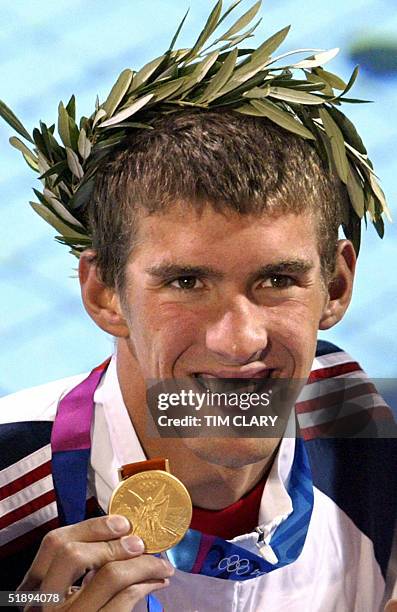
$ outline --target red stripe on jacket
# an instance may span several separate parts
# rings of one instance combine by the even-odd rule
[[[24,474],[0,488],[0,501],[18,492],[34,483],[51,474],[51,460],[39,466]]]

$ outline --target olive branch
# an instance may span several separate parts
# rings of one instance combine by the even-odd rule
[[[202,31],[191,49],[173,49],[188,13],[183,18],[167,51],[138,70],[124,69],[102,105],[97,99],[93,115],[77,120],[75,96],[65,105],[59,102],[57,129],[59,137],[55,137],[55,125],[48,126],[41,121],[31,135],[7,105],[0,100],[0,115],[28,144],[16,136],[10,137],[10,143],[21,152],[28,165],[39,174],[43,189],[33,189],[38,201],[30,202],[34,210],[58,232],[56,239],[69,247],[76,257],[93,242],[84,220],[84,211],[91,197],[98,168],[103,159],[126,138],[131,130],[152,129],[152,123],[159,115],[179,111],[184,108],[225,109],[244,114],[267,118],[281,127],[310,141],[331,171],[335,171],[347,188],[350,203],[342,225],[345,236],[353,241],[357,254],[360,248],[361,220],[367,221],[367,214],[382,238],[384,233],[383,212],[391,220],[385,197],[363,143],[354,125],[338,108],[344,103],[361,103],[366,101],[347,97],[359,73],[356,67],[347,83],[324,67],[340,50],[299,49],[275,56],[276,51],[286,38],[290,28],[286,27],[273,35],[255,49],[238,47],[242,42],[252,37],[261,20],[252,23],[260,10],[261,0],[257,2],[230,27],[209,44],[209,40],[242,0],[236,0],[222,14],[222,0],[218,0],[211,12]],[[286,64],[286,58],[310,52],[306,58]]]

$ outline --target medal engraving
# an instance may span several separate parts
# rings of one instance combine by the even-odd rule
[[[192,506],[189,494],[184,485],[175,477],[167,472],[159,470],[151,470],[138,473],[121,482],[113,493],[109,508],[109,514],[122,514],[131,522],[132,528],[131,534],[139,536],[145,542],[145,553],[155,553],[164,551],[175,545],[182,539],[190,525],[192,514]]]

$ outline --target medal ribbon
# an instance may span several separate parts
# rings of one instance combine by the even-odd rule
[[[86,516],[86,505],[88,465],[91,447],[91,429],[94,407],[94,393],[111,359],[109,359],[92,371],[89,376],[67,394],[59,403],[51,435],[52,463],[52,472],[59,518],[61,525],[70,525],[83,521]],[[160,602],[150,593],[146,598],[148,612],[164,612]]]
[[[287,490],[292,502],[293,511],[276,529],[270,541],[270,546],[279,561],[273,565],[257,554],[253,553],[242,547],[218,537],[207,535],[195,530],[189,529],[182,541],[167,552],[167,556],[174,566],[186,572],[197,573],[218,578],[243,581],[265,574],[285,566],[296,560],[302,551],[309,525],[313,507],[313,487],[310,468],[306,451],[303,440],[296,439],[294,458]]]
[[[295,452],[287,490],[291,498],[293,511],[276,529],[271,538],[270,545],[278,560],[276,564],[271,564],[259,555],[221,538],[189,529],[181,542],[166,553],[173,566],[183,571],[232,580],[247,580],[270,572],[285,566],[296,560],[302,551],[306,537],[313,507],[313,487],[309,462],[303,440],[298,438],[295,442]],[[85,520],[86,508],[87,475],[91,444],[91,426],[94,408],[94,393],[110,360],[94,369],[89,376],[73,389],[60,401],[51,436],[53,475],[59,516],[62,524],[72,524]],[[151,594],[148,599],[148,612],[156,612],[162,608]]]

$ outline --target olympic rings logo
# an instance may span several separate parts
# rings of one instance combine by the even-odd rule
[[[223,559],[219,562],[218,567],[221,570],[225,570],[230,573],[235,573],[238,575],[244,575],[250,572],[250,562],[247,558],[240,559],[239,555],[235,554]]]

